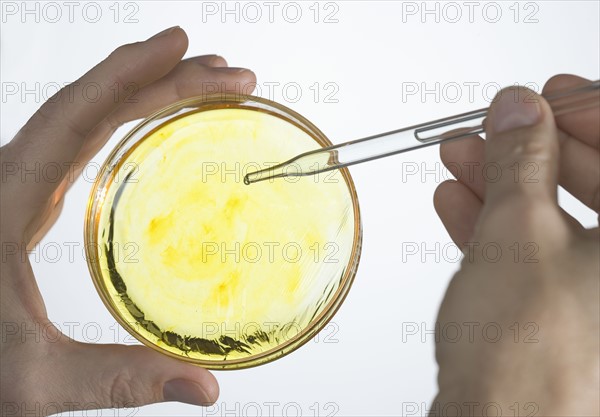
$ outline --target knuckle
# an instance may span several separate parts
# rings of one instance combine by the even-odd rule
[[[518,161],[527,162],[543,162],[550,161],[557,150],[550,140],[541,132],[531,131],[531,129],[524,128],[493,138],[497,145],[494,147],[499,154],[497,160],[504,167],[509,167]]]
[[[125,44],[120,46],[113,50],[113,52],[109,55],[108,59],[111,60],[121,60],[128,57],[131,53],[134,48],[136,48],[137,43],[133,43],[129,44]]]
[[[547,142],[542,138],[535,136],[532,137],[528,135],[518,134],[516,136],[514,145],[512,149],[513,156],[517,156],[521,155],[525,157],[532,157],[536,159],[544,159],[550,156],[550,149]]]
[[[564,79],[564,75],[560,74],[553,76],[547,80],[544,86],[543,85],[542,93],[547,93],[557,89],[557,88],[561,86],[562,82]]]
[[[555,173],[555,167],[558,156],[558,143],[540,132],[531,132],[524,130],[493,138],[495,143],[489,145],[487,152],[487,162],[485,166],[484,175],[486,182],[490,183],[501,182],[515,189],[523,189],[540,183],[547,183]]]
[[[221,56],[217,55],[216,55],[212,57],[211,57],[208,63],[209,66],[214,67],[224,67],[228,66],[226,59]]]
[[[130,383],[130,379],[125,375],[119,374],[114,380],[111,386],[110,393],[110,400],[111,406],[116,407],[123,407],[130,404],[134,404],[140,400],[136,397]]]
[[[479,235],[505,241],[517,241],[538,243],[545,242],[565,242],[569,240],[565,234],[568,234],[568,228],[562,226],[564,222],[557,206],[542,198],[506,198],[485,207],[482,217]],[[556,227],[548,227],[549,224],[556,225]]]
[[[493,225],[499,225],[503,227],[507,225],[512,225],[518,227],[519,230],[524,231],[523,227],[532,227],[531,219],[535,218],[538,204],[535,200],[525,199],[503,199],[490,206],[486,206],[485,217],[486,223]]]
[[[150,387],[145,385],[139,379],[135,378],[127,371],[121,371],[113,378],[108,395],[108,399],[111,406],[117,408],[141,406],[151,402],[155,402],[159,400],[157,392]]]
[[[105,61],[106,62],[113,62],[118,63],[118,68],[115,68],[107,74],[107,79],[104,84],[109,88],[116,86],[123,88],[129,84],[132,80],[125,79],[125,74],[130,74],[132,69],[131,58],[133,51],[137,49],[136,44],[128,44],[117,47]]]
[[[36,115],[44,125],[51,128],[58,126],[65,127],[71,133],[78,137],[85,137],[87,134],[87,129],[79,124],[71,115],[69,107],[73,102],[74,91],[80,92],[79,81],[67,85],[61,89],[37,110]]]
[[[119,116],[117,112],[112,112],[103,120],[111,134],[114,133],[117,129],[123,125],[123,121],[119,118]]]

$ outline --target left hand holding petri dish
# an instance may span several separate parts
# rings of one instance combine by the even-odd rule
[[[2,385],[1,396],[3,415],[48,414],[95,408],[134,407],[164,401],[178,401],[207,406],[217,400],[219,388],[215,377],[205,369],[158,353],[144,346],[81,343],[66,336],[49,318],[26,252],[42,238],[61,210],[66,191],[76,176],[121,124],[146,117],[173,102],[206,93],[206,85],[218,85],[225,91],[234,92],[241,87],[251,87],[256,80],[251,70],[229,69],[224,59],[214,54],[182,59],[189,43],[183,29],[174,26],[145,41],[122,46],[75,82],[61,90],[40,108],[14,138],[0,150],[2,168],[1,229],[2,249],[0,305],[3,328],[0,362]],[[63,169],[59,179],[24,174],[24,169],[47,167],[74,167],[76,171]],[[91,84],[105,88],[97,101],[85,100],[84,88]],[[78,295],[65,290],[65,304]],[[119,94],[115,95],[115,80],[118,80]]]

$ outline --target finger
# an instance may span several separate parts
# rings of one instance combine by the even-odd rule
[[[559,149],[558,136],[550,106],[542,97],[527,89],[513,87],[502,90],[491,105],[486,122],[486,144],[485,148],[486,164],[494,164],[499,172],[492,179],[490,175],[486,176],[485,204],[491,208],[504,201],[526,201],[544,204],[552,203],[557,207],[558,161]]]
[[[144,346],[107,345],[79,343],[70,340],[61,344],[61,353],[56,359],[63,362],[59,368],[53,363],[54,369],[64,369],[60,379],[60,384],[47,388],[52,399],[63,399],[58,404],[78,404],[81,408],[92,403],[102,408],[138,407],[158,402],[175,401],[198,405],[210,405],[217,400],[219,393],[218,383],[213,375],[206,369],[171,358]]]
[[[600,124],[598,114],[598,107],[573,112],[556,117],[556,124],[559,129],[574,138],[597,150],[600,148]],[[548,80],[543,89],[543,94],[550,94],[554,91],[590,84],[593,82],[584,78],[572,75],[557,75]],[[590,97],[596,97],[597,100],[600,99],[597,92],[590,93]]]
[[[482,202],[470,188],[461,182],[450,180],[442,183],[438,186],[434,194],[434,206],[441,220],[455,244],[462,249],[470,240],[473,235],[475,225],[479,216],[482,206]]]
[[[252,71],[239,68],[209,67],[202,63],[214,65],[215,57],[217,64],[221,65],[226,62],[220,57],[216,56],[208,57],[202,56],[182,61],[166,76],[142,89],[135,97],[135,102],[125,102],[99,124],[88,136],[74,163],[74,168],[55,191],[52,200],[61,200],[67,190],[74,182],[89,161],[93,157],[112,135],[117,128],[128,121],[145,117],[157,110],[175,101],[217,91],[224,91],[236,93],[250,94],[256,84],[256,77]],[[44,213],[37,215],[38,221],[32,222],[28,225],[25,235],[25,240],[34,244],[39,238],[44,235],[58,211],[54,210],[52,218],[47,220]],[[43,230],[37,230],[41,225],[46,226]]]
[[[144,88],[129,101],[118,108],[112,118],[115,124],[120,124],[146,116],[152,112],[176,101],[186,98],[218,92],[225,92],[245,94],[251,93],[256,85],[256,75],[251,71],[244,68],[220,67],[212,68],[198,63],[194,58],[180,62],[168,75]]]
[[[442,143],[440,147],[440,155],[444,164],[459,182],[465,185],[477,196],[480,201],[484,200],[485,186],[485,178],[489,175],[490,179],[494,180],[496,175],[496,167],[495,163],[485,164],[485,142],[479,135],[458,140]],[[592,159],[595,154],[588,152],[574,152],[573,147],[578,147],[590,150],[587,146],[572,140],[568,145],[567,154],[579,161],[574,169],[583,173],[572,177],[566,175],[566,182],[572,182],[579,186],[600,177],[600,173],[595,172],[599,167],[600,163],[589,163],[588,159]],[[568,223],[575,229],[582,230],[583,226],[573,217],[561,208],[562,215]],[[564,161],[563,148],[561,148],[560,162],[561,168]],[[448,230],[449,225],[442,220]],[[531,169],[528,176],[535,172]],[[580,177],[587,178],[580,182]],[[455,196],[447,196],[451,199]],[[512,175],[512,172],[506,175]]]
[[[440,147],[440,157],[445,166],[460,183],[468,187],[475,195],[479,200],[483,200],[485,188],[484,174],[485,172],[485,141],[477,135],[458,140],[442,143]]]
[[[125,45],[118,48],[105,60],[99,64],[74,83],[58,92],[36,112],[3,153],[3,159],[14,162],[19,171],[28,166],[40,169],[51,165],[64,168],[73,162],[80,151],[88,134],[123,101],[127,98],[132,86],[144,86],[166,75],[180,60],[187,48],[187,37],[184,31],[179,28],[171,28],[143,42]],[[19,189],[19,198],[15,205],[23,209],[36,210],[45,202],[60,183],[60,179],[49,182],[43,178],[25,177],[27,179],[16,184]],[[66,175],[67,169],[62,169],[62,176]]]
[[[61,213],[64,206],[64,198],[58,199],[51,198],[47,201],[47,205],[28,225],[23,234],[23,238],[28,250],[34,250],[34,247],[37,245],[50,229],[56,221]],[[67,187],[61,186],[61,190],[57,190],[56,195],[60,191],[61,194],[65,192],[62,189]]]
[[[194,57],[188,60],[193,60],[199,64],[205,65],[211,67],[228,67],[228,64],[224,57],[217,55],[214,54],[210,55],[206,55]]]
[[[600,155],[597,150],[565,133],[559,130],[560,150],[559,183],[569,192],[587,206],[598,213],[600,213]]]
[[[121,125],[130,121],[146,117],[157,110],[182,99],[218,92],[227,92],[243,94],[251,94],[256,84],[256,76],[252,71],[244,68],[210,67],[204,64],[205,57],[198,57],[181,61],[169,74],[157,81],[145,87],[136,93],[120,106],[91,132],[90,138],[85,144],[77,158],[77,167],[83,167],[98,151]]]
[[[559,182],[564,188],[586,205],[597,212],[600,212],[600,154],[598,150],[598,143],[600,139],[600,120],[597,108],[567,114],[555,118],[559,132],[560,153]],[[580,77],[568,75],[559,75],[550,79],[544,88],[544,93],[548,94],[554,91],[592,83]]]

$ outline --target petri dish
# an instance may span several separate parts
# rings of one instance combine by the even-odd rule
[[[346,168],[317,176],[292,177],[248,185],[242,182],[245,174],[289,159],[299,153],[332,144],[323,133],[305,118],[278,103],[252,96],[220,94],[182,100],[144,119],[119,142],[103,165],[89,197],[85,223],[85,248],[92,280],[102,300],[115,319],[140,342],[162,353],[212,369],[239,369],[259,365],[282,357],[310,340],[335,314],[351,287],[359,263],[362,235],[358,198],[350,175]]]

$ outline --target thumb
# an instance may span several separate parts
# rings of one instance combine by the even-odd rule
[[[492,104],[485,123],[486,131],[485,157],[486,161],[485,173],[486,185],[485,204],[493,206],[508,200],[521,200],[538,201],[543,204],[557,201],[559,143],[552,110],[543,97],[528,89],[511,87],[501,91]]]
[[[113,344],[106,345],[81,343],[71,340],[61,347],[65,349],[59,357],[63,366],[52,368],[60,370],[61,374],[52,388],[51,398],[62,398],[61,407],[63,412],[67,411],[126,407],[131,408],[159,402],[174,401],[206,406],[214,403],[218,399],[219,388],[215,377],[206,369],[158,353],[147,347],[138,345],[132,346]],[[70,409],[65,404],[70,404]]]

